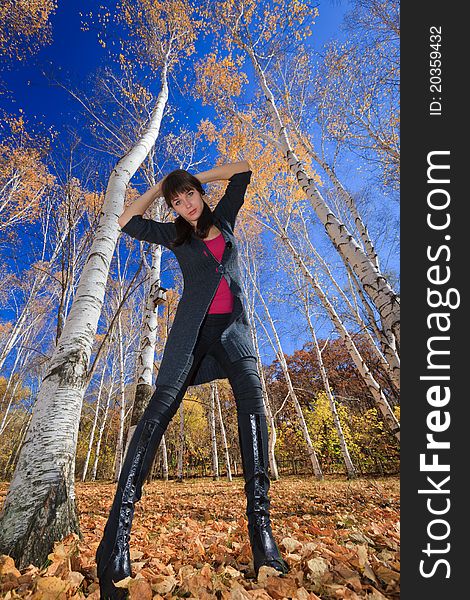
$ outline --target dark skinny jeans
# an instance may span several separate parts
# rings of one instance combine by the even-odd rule
[[[229,357],[220,340],[222,332],[226,329],[232,313],[224,314],[207,314],[202,324],[193,352],[193,362],[189,361],[187,368],[180,378],[183,383],[181,388],[169,386],[157,386],[141,419],[158,420],[164,431],[177,411],[187,389],[191,382],[200,363],[205,355],[210,354],[218,361],[227,375],[235,397],[237,412],[248,414],[265,414],[261,383],[255,357],[247,357],[241,358],[234,362],[230,361]]]

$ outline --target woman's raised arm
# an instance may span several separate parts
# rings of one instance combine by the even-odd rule
[[[228,180],[235,174],[251,170],[251,164],[246,160],[232,163],[227,163],[213,168],[195,175],[202,183],[207,183],[219,180]]]
[[[148,190],[124,210],[118,220],[121,231],[134,238],[139,240],[166,246],[171,249],[171,244],[176,235],[175,224],[159,222],[152,219],[147,219],[142,216],[155,199],[163,196],[161,186],[163,179]]]
[[[163,196],[161,186],[164,178],[163,178],[143,194],[129,206],[124,211],[120,216],[118,220],[119,225],[122,229],[134,215],[143,215],[152,203],[159,197]]]

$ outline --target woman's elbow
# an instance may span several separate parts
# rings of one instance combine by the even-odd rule
[[[134,215],[130,215],[125,211],[123,214],[122,213],[118,219],[119,228],[120,226],[121,230],[129,221],[132,217]]]

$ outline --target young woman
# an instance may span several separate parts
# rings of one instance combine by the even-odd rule
[[[271,566],[285,574],[290,570],[280,553],[271,531],[268,466],[268,433],[261,384],[247,316],[244,307],[236,244],[233,231],[252,173],[249,162],[241,161],[220,166],[194,176],[185,170],[179,169],[171,172],[124,211],[118,220],[123,232],[137,239],[163,245],[173,251],[184,275],[184,289],[165,348],[152,397],[132,437],[121,471],[115,497],[96,557],[102,599],[125,598],[127,592],[114,586],[114,582],[131,575],[129,540],[135,502],[141,498],[143,484],[151,467],[162,437],[181,403],[187,387],[221,378],[228,378],[234,393],[247,503],[248,529],[256,578],[261,565]],[[142,216],[153,201],[160,196],[178,214],[174,222],[160,223]],[[228,179],[229,184],[213,212],[205,202],[202,183]]]

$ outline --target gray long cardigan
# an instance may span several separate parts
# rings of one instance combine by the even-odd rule
[[[170,385],[180,390],[183,382],[183,374],[188,364],[193,362],[192,351],[195,345],[200,327],[218,287],[221,277],[225,277],[234,296],[234,305],[232,315],[228,325],[222,334],[221,341],[232,362],[247,356],[256,357],[243,299],[238,261],[238,253],[233,232],[237,215],[243,203],[247,186],[250,182],[252,170],[232,175],[225,192],[213,212],[217,224],[225,240],[225,250],[220,263],[216,260],[203,241],[192,234],[190,243],[185,243],[173,249],[168,245],[176,236],[176,228],[174,223],[161,223],[135,214],[121,230],[136,239],[163,245],[173,251],[181,268],[184,280],[184,288],[167,341],[155,385]],[[213,357],[206,355],[203,359],[189,385],[195,385],[228,377],[222,367]]]

